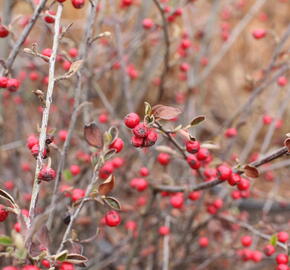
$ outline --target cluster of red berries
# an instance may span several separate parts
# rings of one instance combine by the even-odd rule
[[[128,128],[132,129],[133,137],[132,135],[131,141],[132,145],[136,147],[148,147],[153,146],[156,142],[158,138],[158,135],[154,128],[152,128],[148,127],[145,123],[140,123],[140,118],[138,114],[134,113],[129,113],[124,119],[124,123]]]
[[[0,77],[0,88],[5,88],[10,92],[15,92],[19,89],[20,83],[20,81],[15,78]]]
[[[4,270],[41,270],[41,268],[35,265],[25,265],[21,268],[18,268],[14,266],[7,266],[1,269]],[[61,261],[57,262],[57,269],[62,270],[74,270],[75,268],[73,264],[68,262],[59,262]],[[48,260],[44,259],[41,261],[41,265],[46,268],[50,268],[51,266],[50,262]]]
[[[105,163],[101,168],[99,172],[99,177],[102,179],[106,179],[111,175],[112,175],[115,170],[121,168],[124,164],[124,159],[119,157],[115,157],[115,158],[109,161],[105,162]]]
[[[140,176],[141,177],[136,177],[131,180],[130,182],[130,186],[140,192],[141,192],[147,189],[148,187],[148,183],[146,179],[144,177],[148,176],[149,175],[149,171],[148,168],[144,167],[142,167],[139,172]]]
[[[71,0],[71,2],[74,8],[78,9],[82,8],[85,4],[85,0]],[[67,0],[57,0],[57,2],[62,3],[66,1]]]
[[[32,155],[36,158],[37,158],[39,151],[39,139],[33,134],[27,138],[27,142],[26,144],[27,146],[30,150]],[[46,159],[47,158],[50,151],[49,148],[49,144],[51,144],[53,142],[54,138],[55,137],[51,136],[48,135],[45,142],[45,147],[42,154],[42,158]]]

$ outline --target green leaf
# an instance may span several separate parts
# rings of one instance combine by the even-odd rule
[[[146,115],[150,116],[152,112],[152,110],[151,106],[148,102],[144,102],[145,106],[145,116],[148,116]]]
[[[67,257],[68,253],[68,252],[69,251],[65,250],[59,253],[60,254],[55,255],[55,260],[58,261],[65,261]]]
[[[119,202],[116,198],[112,197],[107,197],[103,198],[103,200],[107,205],[116,210],[121,210],[121,207]]]
[[[274,246],[276,246],[278,241],[278,238],[276,234],[275,234],[273,235],[272,235],[269,241],[270,244]]]
[[[63,174],[65,181],[70,181],[73,177],[70,171],[70,170],[67,169],[63,171]]]
[[[7,245],[12,245],[13,243],[12,238],[8,236],[4,235],[1,235],[0,238],[0,245],[9,246]]]
[[[112,143],[112,139],[113,139],[111,134],[109,132],[105,132],[103,136],[104,145],[108,146]]]

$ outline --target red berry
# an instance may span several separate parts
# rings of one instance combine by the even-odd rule
[[[19,224],[18,222],[14,224],[13,228],[16,232],[20,232],[21,231],[21,227],[20,222]]]
[[[115,169],[117,169],[123,166],[124,162],[124,159],[119,157],[117,157],[112,160],[112,164]]]
[[[51,168],[47,167],[43,167],[40,171],[38,175],[38,179],[44,181],[50,181],[54,180],[56,176],[56,172]]]
[[[36,158],[37,158],[39,151],[39,144],[35,144],[31,149],[31,154]],[[43,151],[42,155],[45,160],[48,156],[48,152],[46,148],[43,150]]]
[[[144,167],[142,167],[139,171],[140,175],[145,177],[149,175],[149,171],[148,168]]]
[[[1,206],[0,204],[0,222],[1,222],[5,221],[9,214],[9,213],[2,204]]]
[[[165,153],[160,153],[157,158],[158,162],[162,165],[165,166],[169,164],[171,158],[169,154]]]
[[[289,237],[288,233],[283,231],[281,232],[280,232],[277,234],[278,240],[279,241],[283,243],[286,243],[288,241]]]
[[[155,144],[158,138],[158,134],[152,129],[150,129],[148,133],[146,138],[144,140],[143,146],[145,147],[149,147]]]
[[[0,88],[6,88],[7,87],[8,79],[7,77],[0,77]]]
[[[0,38],[4,38],[8,36],[9,35],[9,31],[4,25],[0,24]]]
[[[276,260],[277,264],[287,264],[288,262],[288,255],[286,254],[281,253],[276,256]]]
[[[120,138],[116,138],[113,143],[108,147],[111,149],[115,149],[118,154],[123,148],[124,144],[124,143],[122,139]]]
[[[121,3],[121,7],[128,7],[132,5],[133,4],[133,0],[122,0]]]
[[[144,139],[136,136],[132,136],[131,141],[132,145],[135,147],[142,147],[143,145]]]
[[[38,145],[39,141],[37,137],[35,135],[31,135],[27,138],[27,142],[26,144],[29,149],[33,149],[31,148],[35,145]]]
[[[71,0],[71,2],[74,7],[74,8],[79,9],[83,7],[85,3],[85,0]]]
[[[273,120],[271,116],[267,115],[264,115],[263,118],[263,122],[266,126],[267,125],[271,124],[272,120]]]
[[[244,247],[248,247],[251,246],[252,242],[252,237],[247,235],[245,237],[244,235],[241,239],[241,242]]]
[[[103,113],[99,115],[98,119],[100,123],[107,123],[108,121],[108,114],[107,113]]]
[[[262,29],[257,29],[253,31],[252,30],[252,34],[255,39],[260,39],[264,38],[267,34],[266,30]]]
[[[144,123],[139,123],[138,125],[133,128],[133,132],[135,136],[142,138],[143,138],[147,137],[149,130],[145,125]]]
[[[11,79],[8,79],[7,84],[7,90],[9,90],[11,92],[16,92],[18,89],[20,85],[20,83],[17,79],[13,78],[9,78]]]
[[[231,177],[232,173],[232,169],[226,165],[222,165],[218,166],[217,170],[219,179],[223,181],[227,180]]]
[[[75,268],[73,264],[72,263],[64,262],[63,262],[59,268],[59,270],[75,270]]]
[[[40,268],[35,265],[26,265],[21,269],[24,270],[40,270]]]
[[[255,262],[260,262],[262,260],[263,254],[259,251],[256,250],[252,252],[251,256],[251,260]]]
[[[71,196],[73,202],[74,200],[74,202],[83,198],[84,198],[85,194],[84,190],[77,188],[72,190],[72,194]]]
[[[136,190],[140,192],[146,190],[148,186],[148,182],[143,178],[135,178],[135,183],[134,183]]]
[[[200,168],[201,164],[199,160],[193,155],[191,154],[187,156],[187,162],[192,169],[196,169],[196,170]]]
[[[180,66],[180,70],[183,72],[185,72],[189,71],[190,67],[190,65],[186,63],[182,63]]]
[[[77,165],[71,165],[70,167],[70,171],[73,176],[79,175],[81,171],[80,167]]]
[[[237,136],[238,133],[237,132],[236,128],[228,128],[225,133],[225,135],[226,137],[231,138]]]
[[[52,49],[50,48],[46,48],[42,50],[42,55],[49,57],[50,57],[52,53]]]
[[[153,20],[149,18],[145,18],[142,23],[143,24],[143,28],[147,30],[151,29],[154,25],[153,21],[151,21]]]
[[[134,113],[130,113],[124,118],[124,122],[127,127],[132,129],[133,128],[137,126],[140,122],[140,118],[138,114]]]
[[[276,268],[276,270],[289,270],[289,268],[287,264],[279,264]]]
[[[277,84],[282,87],[286,85],[288,82],[287,78],[284,76],[280,76],[277,80]]]
[[[190,141],[192,140],[186,142],[186,148],[187,152],[192,153],[190,154],[194,154],[197,153],[200,149],[200,143],[197,141]]]
[[[116,226],[120,224],[121,220],[119,213],[113,210],[108,212],[107,212],[105,216],[105,221],[107,226],[111,226],[112,227]]]
[[[207,247],[209,243],[209,241],[207,237],[200,237],[198,241],[200,247],[203,248]]]
[[[71,48],[68,52],[71,57],[74,58],[78,56],[78,49],[76,48]]]
[[[44,267],[49,268],[50,268],[50,262],[49,261],[44,259],[44,260],[41,261],[41,263]]]
[[[161,226],[159,229],[159,234],[163,236],[165,236],[169,234],[170,233],[170,229],[166,226]]]
[[[237,184],[241,181],[241,176],[239,174],[233,173],[231,175],[227,180],[229,184],[233,186]]]
[[[128,231],[135,231],[137,227],[137,223],[134,221],[129,220],[129,221],[126,222],[125,226]]]
[[[63,143],[66,139],[68,134],[67,130],[60,130],[58,133],[59,140],[60,139]]]
[[[55,21],[55,17],[54,17],[56,14],[56,12],[52,11],[47,11],[45,12],[46,14],[44,18],[45,21],[50,24],[50,23],[54,23]]]
[[[180,208],[179,209],[183,207],[184,199],[183,200],[183,195],[181,194],[175,194],[177,195],[173,195],[170,199],[170,202],[172,206],[172,207],[176,208]]]
[[[102,167],[99,172],[99,177],[102,179],[106,179],[113,173],[114,169],[113,163],[111,162],[106,162]]]
[[[208,149],[204,148],[200,148],[200,149],[196,155],[197,159],[201,161],[202,161],[206,160],[209,156],[209,152]]]
[[[232,199],[237,200],[241,198],[241,194],[239,190],[236,190],[232,191],[231,195]]]
[[[201,192],[199,191],[193,191],[189,193],[188,198],[194,201],[199,199],[201,196]]]
[[[238,184],[237,186],[240,191],[247,190],[249,189],[250,185],[250,181],[244,178],[241,178],[241,180]]]
[[[263,250],[265,255],[268,256],[270,256],[274,254],[275,252],[275,247],[272,245],[269,244],[265,246]]]

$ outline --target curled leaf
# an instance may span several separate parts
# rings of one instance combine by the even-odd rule
[[[86,257],[79,254],[68,254],[66,260],[64,261],[74,264],[79,264],[87,262],[89,260]]]
[[[119,202],[116,198],[112,197],[104,197],[106,198],[102,198],[105,203],[110,207],[116,210],[121,210],[121,206]]]
[[[190,126],[194,126],[199,124],[205,120],[205,116],[201,115],[199,116],[198,116],[191,120],[190,125]]]
[[[13,206],[13,207],[18,209],[19,208],[14,199],[10,194],[5,191],[1,189],[0,190],[0,197],[4,199],[9,201]]]
[[[247,176],[252,178],[256,178],[259,177],[259,172],[257,168],[249,165],[247,165],[244,167],[244,171],[246,175]]]
[[[113,157],[116,152],[116,149],[109,149],[104,155],[104,159],[105,161],[108,160]]]
[[[150,116],[152,112],[152,110],[151,106],[148,102],[144,102],[145,106],[145,116]]]
[[[104,195],[106,195],[114,188],[115,178],[112,174],[107,180],[106,178],[106,181],[99,186],[98,189],[99,194]]]
[[[286,138],[288,139],[285,139],[284,144],[286,146],[288,150],[289,153],[290,151],[290,138]]]
[[[76,61],[72,63],[68,72],[67,75],[71,76],[77,72],[78,71],[79,71],[82,66],[84,61],[83,60],[80,60]]]
[[[104,145],[108,146],[113,142],[112,138],[113,139],[111,134],[107,131],[106,131],[103,136]]]
[[[112,127],[108,130],[110,131],[108,131],[112,138],[111,140],[112,142],[118,137],[119,133],[117,128],[116,127]]]
[[[68,253],[68,251],[66,250],[64,250],[59,253],[55,255],[55,260],[58,261],[62,261],[60,262],[66,261]]]
[[[102,135],[96,123],[93,122],[85,126],[84,129],[84,135],[85,139],[89,145],[99,148],[100,148],[103,146],[103,142]]]
[[[155,117],[155,118],[159,118],[165,120],[170,120],[178,116],[182,112],[181,109],[174,107],[162,105],[159,104],[152,107],[152,112]]]

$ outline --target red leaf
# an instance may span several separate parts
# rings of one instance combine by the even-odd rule
[[[103,145],[103,140],[102,135],[96,123],[91,123],[87,125],[85,125],[84,130],[84,135],[85,139],[89,145],[99,148],[101,148]]]
[[[161,105],[159,104],[152,107],[152,112],[155,117],[155,118],[159,118],[165,120],[170,120],[176,117],[182,112],[179,108],[167,106]]]

